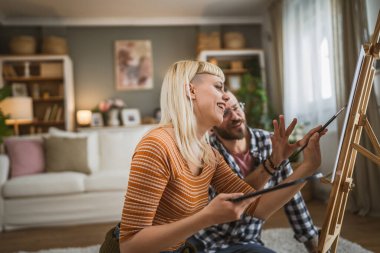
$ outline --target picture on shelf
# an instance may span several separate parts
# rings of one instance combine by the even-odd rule
[[[239,90],[241,87],[241,77],[238,75],[230,75],[232,76],[228,76],[228,81],[229,89],[233,92]]]
[[[102,114],[99,112],[94,112],[92,113],[91,122],[91,126],[94,127],[102,127],[104,125],[103,118]]]
[[[123,109],[121,112],[121,118],[124,126],[133,126],[141,124],[141,118],[140,113],[138,109]]]
[[[115,57],[116,79],[116,90],[126,90],[149,89],[153,88],[153,72],[152,51],[151,42],[147,40],[123,40],[115,42]]]
[[[28,96],[28,94],[27,87],[25,83],[13,83],[12,86],[12,95],[15,96]]]

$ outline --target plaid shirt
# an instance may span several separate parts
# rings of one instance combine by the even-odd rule
[[[256,243],[263,244],[260,238],[262,228],[264,221],[260,219],[246,215],[244,215],[240,220],[223,224],[215,225],[200,231],[193,236],[201,241],[204,245],[208,252],[215,252],[219,249],[227,248],[232,244],[239,244]],[[318,234],[317,228],[313,224],[312,220],[300,192],[298,192],[284,207],[288,219],[295,233],[294,238],[300,242],[304,242],[311,239]],[[262,130],[248,128],[251,136],[250,153],[254,157],[255,168],[271,154],[272,150],[272,146],[269,132]],[[233,157],[224,147],[215,135],[210,135],[210,144],[217,149],[223,156],[232,169],[239,177],[243,179],[243,175]],[[264,188],[271,187],[278,184],[283,180],[293,173],[291,166],[287,165],[285,168],[281,168],[266,184]],[[210,187],[210,198],[214,198],[217,193]]]

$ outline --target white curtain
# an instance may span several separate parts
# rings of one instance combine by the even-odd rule
[[[283,17],[284,59],[284,110],[286,121],[290,122],[293,117],[298,118],[299,123],[307,124],[306,129],[307,130],[317,125],[324,123],[337,112],[334,83],[333,53],[332,32],[331,5],[330,0],[284,0]],[[322,171],[326,174],[330,172],[333,168],[336,156],[338,139],[336,121],[329,126],[328,138],[323,138],[321,144],[323,161],[322,164]],[[328,198],[328,187],[322,190],[322,198]]]

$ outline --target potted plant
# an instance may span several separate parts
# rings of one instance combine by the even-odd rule
[[[250,127],[259,128],[267,130],[273,130],[272,122],[274,115],[271,110],[268,104],[268,97],[266,91],[262,85],[261,78],[255,76],[251,73],[247,73],[242,76],[241,81],[240,89],[236,91],[236,95],[239,101],[245,103],[245,111],[246,115],[247,123]]]
[[[9,115],[5,115],[1,108],[0,109],[0,146],[3,142],[3,140],[5,136],[7,136],[12,135],[12,131],[6,124],[6,119],[10,118],[9,117]],[[12,88],[8,85],[1,88],[0,89],[0,101],[4,100],[6,97],[11,96],[12,92],[11,89]]]

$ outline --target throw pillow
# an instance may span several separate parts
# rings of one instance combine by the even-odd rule
[[[87,147],[86,145],[87,153],[87,159],[88,165],[92,172],[97,171],[99,168],[99,156],[98,139],[98,135],[96,132],[86,133],[79,133],[67,131],[62,130],[57,128],[51,127],[48,132],[49,132],[50,136],[60,137],[73,138],[87,138]]]
[[[122,170],[129,169],[134,152],[135,148],[141,139],[151,127],[149,126],[145,127],[143,126],[133,128],[128,128],[123,131],[117,132],[103,132],[99,134],[99,138],[100,146],[99,144],[100,156],[100,165],[103,170]]]
[[[45,167],[44,156],[44,152],[42,143],[42,139],[23,139],[11,138],[5,140],[4,144],[10,161],[10,178],[21,176],[34,174],[43,172]]]
[[[45,149],[46,165],[46,171],[51,172],[74,171],[89,174],[91,173],[91,170],[87,160],[87,137],[75,138],[57,137],[51,136],[53,137],[44,138]]]

